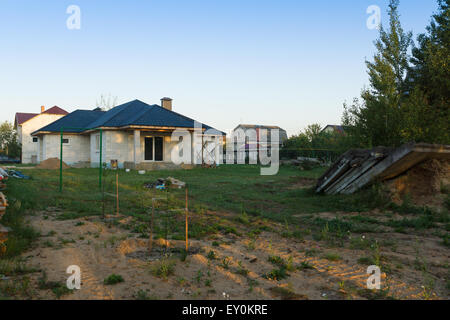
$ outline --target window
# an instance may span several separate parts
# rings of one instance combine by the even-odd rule
[[[62,139],[62,143],[65,144],[69,144],[69,139]]]
[[[33,137],[33,143],[37,143],[38,142],[38,138],[37,137]]]

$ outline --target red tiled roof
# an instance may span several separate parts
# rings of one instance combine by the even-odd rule
[[[68,113],[68,112],[62,109],[57,106],[55,106],[43,112],[44,114],[48,114],[63,115],[67,115]]]
[[[16,120],[18,125],[20,125],[25,122],[38,115],[39,114],[31,113],[16,113]]]
[[[25,122],[39,115],[38,113],[16,113],[16,121],[17,125],[21,125]],[[57,106],[55,106],[47,110],[40,114],[46,114],[61,115],[65,115],[69,114],[68,112],[61,108]]]

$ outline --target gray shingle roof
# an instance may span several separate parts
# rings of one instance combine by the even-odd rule
[[[75,111],[64,117],[36,131],[33,134],[43,131],[48,132],[60,132],[63,126],[65,132],[82,132],[86,130],[102,127],[117,128],[129,126],[150,126],[188,128],[194,128],[194,120],[170,110],[165,109],[158,105],[149,105],[139,100],[135,100],[116,107],[106,112],[102,111],[79,110]],[[225,134],[209,126],[203,124],[203,128],[216,130],[218,134]],[[79,129],[65,130],[70,127],[73,128],[81,128]]]

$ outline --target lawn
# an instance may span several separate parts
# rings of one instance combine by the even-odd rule
[[[363,193],[356,196],[326,196],[314,194],[313,187],[316,179],[324,172],[325,168],[318,168],[308,171],[301,171],[294,167],[282,167],[276,176],[261,176],[259,166],[224,165],[214,169],[202,169],[148,172],[143,176],[134,171],[128,172],[119,169],[119,187],[121,215],[147,215],[150,198],[164,196],[166,192],[175,206],[184,206],[185,190],[170,189],[166,191],[150,190],[143,188],[145,182],[153,182],[158,178],[172,177],[186,182],[189,194],[189,207],[196,211],[204,209],[257,215],[279,221],[291,220],[292,215],[322,212],[333,212],[341,210],[364,211],[377,205],[371,194]],[[68,216],[99,215],[103,210],[103,200],[99,186],[98,169],[73,169],[63,170],[63,193],[59,192],[59,170],[38,170],[28,169],[25,173],[31,176],[32,180],[11,180],[8,185],[10,197],[16,197],[23,206],[35,209],[44,209],[48,207],[62,208]],[[106,170],[103,176],[105,192],[109,194],[115,193],[116,171]],[[114,211],[115,199],[106,195],[105,205],[107,213]]]
[[[448,295],[448,246],[450,218],[447,210],[436,211],[429,208],[414,207],[407,203],[400,206],[393,205],[385,195],[381,186],[374,186],[353,195],[324,196],[314,193],[315,180],[324,172],[324,168],[302,171],[295,167],[283,166],[276,176],[261,176],[258,166],[225,165],[220,168],[148,172],[144,175],[132,172],[106,170],[102,178],[106,196],[100,191],[98,169],[68,169],[63,172],[63,191],[59,192],[59,171],[29,169],[23,170],[32,180],[9,179],[6,192],[10,206],[1,223],[12,229],[6,244],[6,253],[0,259],[0,274],[10,276],[10,280],[0,284],[0,298],[65,298],[90,299],[112,291],[115,298],[162,299],[185,298],[218,299],[225,291],[235,298],[323,299],[324,291],[330,299],[388,298],[429,299]],[[170,176],[186,182],[189,196],[189,251],[185,252],[185,189],[147,190],[143,185]],[[64,290],[67,265],[74,264],[73,258],[93,282],[86,282],[83,290],[73,292]],[[388,278],[379,294],[364,291],[367,265],[378,265]],[[116,217],[114,193],[116,186],[116,172],[119,176],[120,216]],[[153,210],[152,198],[158,198]]]

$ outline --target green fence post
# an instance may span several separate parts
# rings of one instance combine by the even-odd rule
[[[103,167],[102,160],[102,129],[100,129],[100,147],[99,164],[99,185],[101,191],[102,189],[102,165]]]
[[[62,161],[63,155],[63,128],[61,128],[60,139],[60,192],[62,192],[63,174],[62,168],[62,164],[63,160]]]

